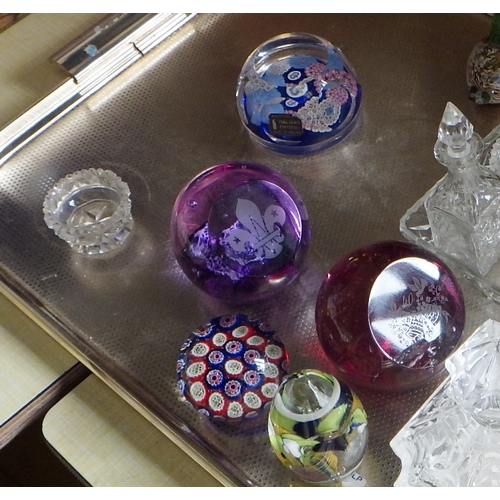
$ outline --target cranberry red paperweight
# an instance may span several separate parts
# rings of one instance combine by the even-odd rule
[[[239,422],[256,417],[269,407],[283,378],[288,372],[288,352],[274,330],[261,321],[242,315],[219,316],[195,330],[182,345],[177,364],[178,386],[183,397],[199,412],[213,419],[229,422]]]
[[[235,304],[244,304],[265,300],[280,292],[297,277],[304,263],[310,238],[309,222],[307,212],[299,194],[286,178],[277,172],[263,165],[241,162],[231,162],[210,168],[196,176],[177,196],[172,213],[171,226],[174,253],[181,268],[192,282],[212,297]]]
[[[417,386],[431,379],[443,370],[445,361],[459,343],[465,323],[465,308],[463,295],[459,284],[449,268],[432,253],[414,244],[396,241],[385,241],[372,244],[355,250],[342,258],[328,273],[322,284],[317,298],[315,316],[320,343],[333,365],[333,373],[340,379],[352,384],[380,390],[406,390]]]
[[[298,155],[317,153],[335,144],[347,136],[355,125],[361,102],[361,88],[353,69],[340,49],[321,37],[307,33],[286,33],[268,40],[254,50],[243,65],[237,84],[237,105],[241,120],[253,139],[261,145],[279,153]]]
[[[353,472],[361,463],[368,444],[368,426],[367,416],[359,397],[344,384],[328,373],[313,369],[305,369],[287,376],[281,384],[275,397],[269,413],[268,424],[269,439],[273,450],[281,462],[300,478],[306,482],[322,484],[340,481]]]

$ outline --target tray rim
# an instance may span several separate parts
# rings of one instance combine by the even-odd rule
[[[182,433],[156,415],[136,398],[124,387],[106,373],[105,369],[98,366],[86,355],[61,334],[61,329],[70,332],[69,328],[63,325],[41,308],[28,299],[27,293],[20,293],[9,283],[5,279],[4,275],[0,271],[0,292],[12,303],[16,306],[50,336],[102,381],[123,399],[135,410],[154,426],[198,464],[208,472],[224,486],[230,487],[241,486],[250,486],[254,484],[249,480],[247,484],[231,472],[228,467],[222,467],[220,463],[210,457],[207,449],[199,444],[194,438],[189,439]]]
[[[134,389],[118,383],[105,367],[98,366],[92,359],[90,350],[81,344],[72,329],[50,313],[28,288],[24,286],[4,265],[0,264],[0,292],[66,350],[130,405],[134,409],[216,479],[224,486],[254,486],[253,482],[242,472],[214,455],[201,439],[196,439],[196,434],[183,423],[176,424],[171,421],[167,421],[154,412],[154,403],[150,409],[133,395]],[[79,83],[69,78],[0,130],[0,168],[34,139],[132,65],[142,59],[150,50],[166,41],[164,37],[142,54],[135,51],[122,66],[113,69],[106,79],[86,81]],[[198,14],[187,14],[178,27],[189,24]],[[67,337],[75,339],[74,344]]]
[[[186,435],[175,431],[132,396],[125,387],[119,384],[103,370],[94,364],[88,353],[81,351],[65,338],[62,332],[71,330],[66,326],[61,324],[44,308],[42,304],[18,283],[15,277],[4,276],[2,266],[0,266],[0,292],[21,308],[28,316],[36,322],[52,337],[64,347],[142,415],[155,426],[167,437],[183,449],[189,444],[189,450],[183,450],[225,486],[236,486],[245,485],[223,468],[216,458],[213,463],[195,441],[187,443]],[[57,89],[44,100],[30,109],[24,114],[0,132],[0,168],[10,157],[23,148],[33,138],[42,133],[56,121],[77,106],[92,94],[90,92],[83,96],[77,95],[77,101],[70,103],[71,107],[54,109],[50,106],[69,96],[70,100],[76,96],[73,92],[74,82],[70,80]],[[24,141],[14,150],[4,151],[4,140],[8,136],[3,134],[8,130],[10,134],[23,133],[30,133]],[[51,110],[57,115],[49,123],[42,123],[43,128],[26,132],[26,119],[43,121],[47,119],[46,113]],[[249,479],[249,485],[256,486]]]

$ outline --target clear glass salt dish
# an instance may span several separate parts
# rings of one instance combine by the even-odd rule
[[[321,37],[306,33],[286,33],[270,39],[254,50],[243,65],[237,84],[237,108],[242,122],[254,140],[261,145],[279,153],[297,155],[317,153],[344,139],[354,128],[361,102],[362,91],[354,71],[340,49]]]
[[[53,230],[56,235],[65,241],[72,249],[81,254],[89,256],[108,254],[122,247],[132,231],[133,225],[133,219],[131,213],[130,191],[128,185],[112,171],[99,168],[90,168],[71,173],[58,181],[48,192],[44,200],[43,206],[44,220],[49,229]]]
[[[500,170],[498,133],[496,129],[483,140],[473,129],[472,125],[456,106],[448,102],[438,132],[438,138],[434,148],[435,158],[448,169],[447,174],[441,179],[405,213],[400,222],[400,230],[407,239],[423,246],[440,255],[453,269],[457,270],[469,278],[471,282],[495,300],[500,301]]]
[[[483,487],[500,485],[500,322],[489,319],[479,327],[459,349],[446,362],[446,369],[450,374],[391,441],[390,446],[401,461],[402,469],[394,486],[422,486],[449,487],[470,486]]]

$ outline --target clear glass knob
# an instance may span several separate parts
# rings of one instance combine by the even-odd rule
[[[438,131],[438,141],[447,146],[446,152],[453,158],[461,158],[466,156],[470,153],[471,149],[470,141],[473,134],[473,126],[458,108],[448,101]]]

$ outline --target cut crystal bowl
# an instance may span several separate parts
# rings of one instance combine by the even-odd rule
[[[127,184],[113,172],[109,170],[91,168],[72,173],[58,181],[47,194],[43,206],[44,219],[46,224],[58,236],[69,244],[71,248],[80,253],[88,256],[106,254],[121,247],[132,231],[133,223],[131,212],[130,190]]]

